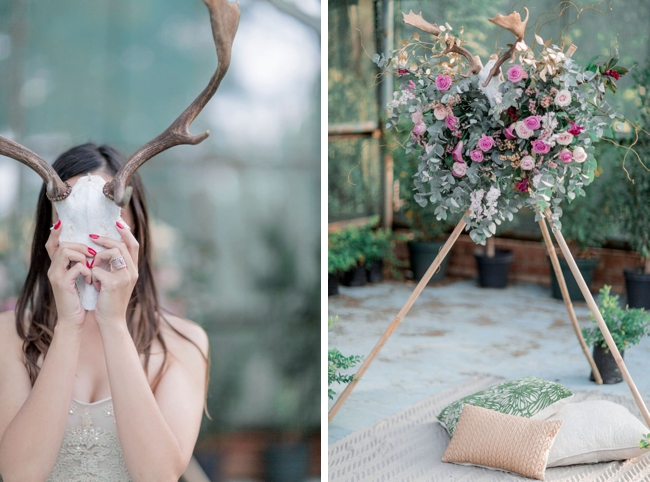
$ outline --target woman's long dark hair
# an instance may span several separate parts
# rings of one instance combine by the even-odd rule
[[[53,292],[47,274],[51,261],[45,247],[52,222],[52,203],[47,199],[44,185],[39,194],[29,271],[16,307],[16,329],[23,342],[23,349],[26,366],[33,386],[40,370],[37,363],[40,356],[45,357],[52,341],[57,315]],[[194,344],[201,352],[209,366],[209,354],[204,354],[195,342],[181,333],[164,318],[161,307],[152,271],[149,223],[144,191],[141,179],[136,171],[130,182],[133,190],[129,205],[133,213],[134,223],[131,230],[140,245],[138,264],[139,276],[127,308],[127,325],[138,352],[145,355],[144,369],[147,373],[153,341],[157,339],[163,347],[164,357],[162,366],[152,382],[153,391],[165,371],[168,352],[160,327],[160,319],[164,320],[177,334]],[[99,171],[103,171],[114,176],[127,159],[111,146],[88,143],[73,148],[60,155],[52,165],[63,182],[75,176]]]

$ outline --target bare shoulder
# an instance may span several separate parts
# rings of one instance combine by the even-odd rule
[[[199,324],[184,318],[166,313],[160,327],[169,350],[175,357],[188,361],[198,359],[202,361],[208,356],[209,346],[209,340],[205,331]]]

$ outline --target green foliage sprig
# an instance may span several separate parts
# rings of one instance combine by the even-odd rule
[[[644,336],[648,334],[650,330],[650,315],[642,308],[621,308],[619,304],[619,296],[610,294],[611,286],[605,285],[600,291],[600,296],[598,304],[600,312],[615,342],[618,349],[622,351],[631,346],[638,344]],[[582,331],[586,343],[601,347],[608,351],[607,345],[598,326],[589,328],[583,328]],[[595,319],[590,315],[592,321],[595,323]]]
[[[328,349],[328,387],[335,383],[339,383],[348,384],[354,380],[354,375],[346,374],[342,374],[339,370],[348,370],[360,362],[363,357],[358,355],[345,356],[336,348]],[[328,323],[328,329],[331,330],[331,326],[338,320],[338,316],[335,318],[330,317]],[[328,388],[328,395],[329,399],[333,399],[333,397],[336,393],[333,389]]]
[[[643,435],[643,437],[639,442],[639,447],[642,449],[650,449],[650,433]]]

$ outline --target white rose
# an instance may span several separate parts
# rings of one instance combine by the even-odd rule
[[[523,121],[518,121],[515,126],[515,130],[519,138],[526,139],[530,138],[533,135],[534,131],[528,128]]]
[[[556,105],[562,107],[567,106],[572,103],[571,95],[569,91],[565,89],[563,89],[556,94],[554,102]]]
[[[447,117],[448,113],[448,112],[445,106],[441,105],[438,105],[434,110],[434,115],[437,120],[443,120]]]
[[[527,155],[522,158],[520,162],[520,167],[524,170],[532,170],[535,166],[536,163],[534,158],[531,156]]]
[[[579,146],[574,149],[572,153],[573,155],[573,160],[578,163],[581,163],[585,161],[587,157],[587,153],[585,151],[582,147]]]
[[[452,168],[452,172],[455,177],[461,177],[465,175],[467,170],[467,164],[463,162],[455,162]]]
[[[573,139],[574,136],[572,134],[565,131],[561,133],[557,134],[556,140],[558,144],[563,145],[568,145],[572,143]]]

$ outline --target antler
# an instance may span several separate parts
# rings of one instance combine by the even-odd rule
[[[103,191],[106,196],[112,199],[120,206],[124,206],[129,202],[132,190],[128,185],[132,176],[139,167],[147,161],[161,152],[177,145],[185,144],[196,145],[200,143],[208,137],[211,132],[207,131],[195,136],[189,132],[189,127],[194,120],[213,96],[218,88],[230,65],[232,46],[239,22],[240,12],[238,3],[231,4],[226,0],[203,0],[210,12],[210,17],[214,39],[216,46],[218,61],[218,66],[208,85],[196,98],[188,108],[162,133],[135,152],[118,172],[112,181],[106,184]]]
[[[46,185],[46,193],[48,198],[52,201],[60,201],[66,198],[71,192],[71,187],[67,182],[63,182],[53,168],[48,163],[35,153],[23,146],[7,138],[0,135],[0,154],[16,160],[26,165],[36,172],[42,178]]]
[[[515,52],[517,43],[524,40],[526,25],[529,18],[529,11],[525,6],[526,15],[525,19],[522,23],[520,15],[518,12],[513,12],[507,16],[499,14],[494,18],[490,18],[489,21],[515,34],[516,40],[507,52],[500,57],[492,68],[486,80],[482,86],[486,88],[491,79],[499,73],[502,64],[513,56]]]
[[[446,41],[447,45],[444,51],[437,55],[431,58],[438,58],[447,55],[451,52],[454,52],[464,56],[470,62],[470,66],[465,74],[460,74],[464,77],[468,77],[472,74],[476,74],[480,72],[481,68],[480,64],[476,60],[469,51],[464,48],[459,46],[455,44],[455,39],[451,38]]]
[[[446,40],[446,44],[447,46],[444,51],[431,58],[437,58],[445,56],[452,52],[462,55],[469,61],[470,65],[466,74],[462,74],[463,77],[468,77],[472,74],[476,74],[481,71],[481,67],[468,50],[456,44],[456,39],[452,37]],[[403,13],[403,22],[435,36],[439,36],[442,31],[436,24],[431,24],[424,20],[421,13],[415,15],[411,9],[408,15]]]

